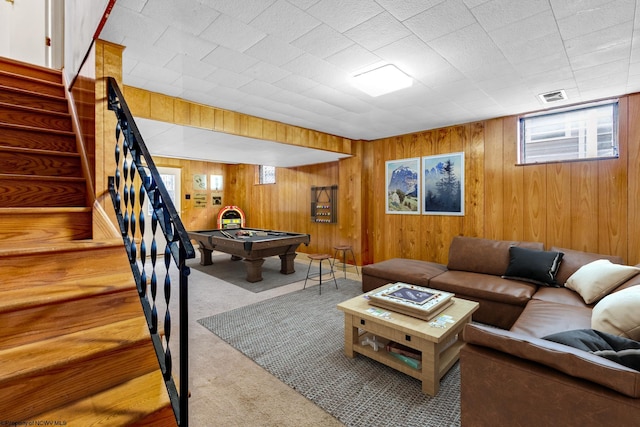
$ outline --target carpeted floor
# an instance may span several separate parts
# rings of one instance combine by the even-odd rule
[[[459,390],[459,369],[457,363],[442,380],[439,394],[433,398],[422,393],[419,381],[362,356],[350,359],[344,355],[343,314],[335,307],[338,303],[361,293],[360,283],[346,279],[338,279],[338,290],[333,286],[323,288],[322,296],[318,294],[317,287],[298,291],[198,320],[199,323],[253,360],[259,365],[337,418],[347,426],[460,426]],[[384,413],[393,414],[386,418]]]
[[[246,280],[246,268],[242,260],[232,260],[230,255],[217,252],[212,258],[214,264],[205,266],[199,264],[199,260],[190,260],[187,262],[188,266],[204,273],[233,284],[251,292],[258,293],[300,281],[305,279],[308,269],[308,259],[304,254],[297,256],[307,264],[302,267],[302,262],[295,262],[296,271],[291,274],[280,274],[281,261],[278,256],[266,258],[262,268],[263,281],[251,283]],[[312,274],[316,273],[318,269],[316,265],[312,265],[310,272]]]

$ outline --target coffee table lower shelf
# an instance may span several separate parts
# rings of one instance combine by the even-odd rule
[[[381,345],[377,352],[369,345],[364,346],[360,344],[354,343],[353,348],[354,353],[357,353],[379,362],[394,369],[419,380],[423,381],[422,362],[420,369],[413,368],[406,363],[390,354],[385,348],[386,344],[392,340],[382,338],[378,335],[374,336]],[[460,339],[456,341],[439,354],[439,365],[438,379],[442,378],[456,362],[458,359],[460,347],[464,344]],[[366,333],[359,336],[359,340],[363,340],[367,337],[373,338],[374,334]]]

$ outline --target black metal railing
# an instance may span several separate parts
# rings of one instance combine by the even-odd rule
[[[109,189],[122,236],[159,362],[178,423],[182,427],[188,426],[188,277],[190,270],[185,261],[195,257],[195,252],[174,205],[130,112],[115,79],[109,77],[107,83],[108,108],[114,112],[117,118],[115,133],[115,175],[109,177]],[[178,391],[172,375],[172,358],[170,344],[172,336],[171,323],[171,275],[173,266],[179,274],[179,372],[180,386]],[[158,299],[158,275],[163,273],[157,269],[158,250],[163,244],[164,279],[163,284],[164,299]],[[159,327],[159,316],[164,311],[162,331]],[[147,231],[150,216],[151,229]],[[162,232],[157,239],[156,234]]]

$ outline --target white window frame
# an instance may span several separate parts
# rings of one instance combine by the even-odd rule
[[[518,164],[522,165],[531,164],[618,158],[619,154],[618,127],[618,99],[608,100],[524,115],[519,117],[518,124]],[[605,109],[611,107],[611,111],[606,118],[603,114]],[[532,130],[536,126],[540,130],[537,134]],[[602,122],[610,116],[610,121]],[[539,146],[535,152],[535,144]],[[548,136],[545,139],[545,131]],[[534,141],[535,136],[539,137]]]
[[[258,182],[260,185],[267,184],[276,184],[276,169],[274,166],[258,165]]]

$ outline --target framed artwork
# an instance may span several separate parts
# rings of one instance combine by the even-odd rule
[[[423,188],[422,201],[423,214],[431,215],[441,215],[464,216],[464,152],[446,154],[422,157]]]
[[[388,161],[385,162],[386,187],[386,214],[420,214],[420,157]]]

